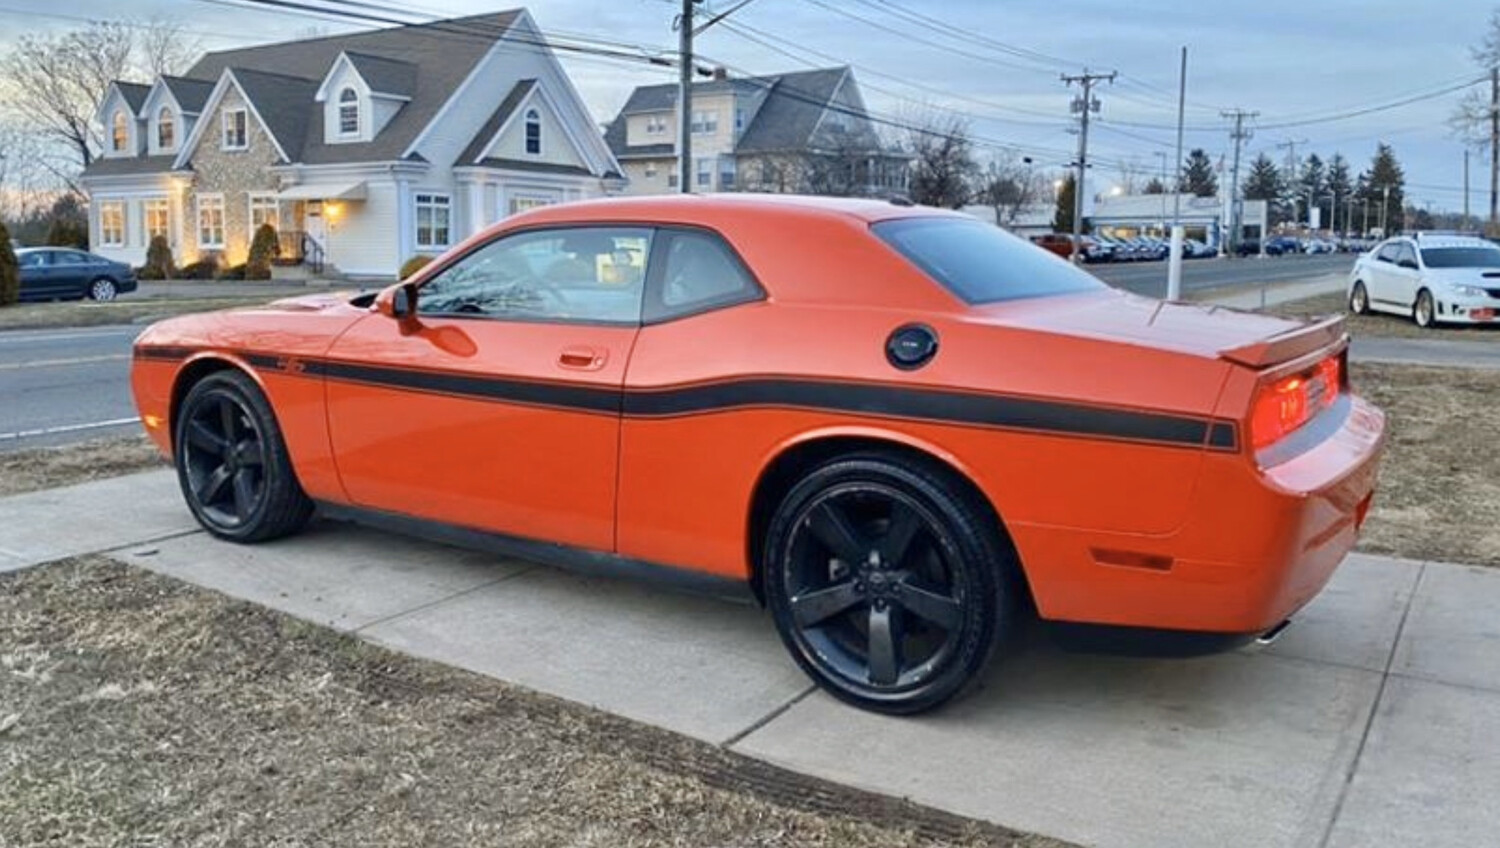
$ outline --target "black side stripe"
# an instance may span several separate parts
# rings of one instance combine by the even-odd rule
[[[1238,448],[1238,428],[1233,421],[1142,411],[1116,409],[1032,398],[862,383],[784,379],[744,379],[684,387],[625,391],[610,388],[523,381],[482,375],[404,369],[341,361],[305,359],[256,353],[240,353],[249,364],[262,370],[301,373],[347,382],[480,399],[643,418],[670,418],[757,407],[795,408],[1018,430],[1060,435],[1129,440],[1184,447],[1206,447],[1213,450],[1234,451]],[[183,348],[137,348],[137,358],[182,359],[193,351]]]
[[[186,358],[196,351],[192,348],[169,346],[136,346],[133,350],[134,359],[158,361],[178,361]]]

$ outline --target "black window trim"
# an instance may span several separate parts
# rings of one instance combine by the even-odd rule
[[[642,326],[654,326],[767,299],[765,288],[748,264],[725,236],[720,232],[708,227],[674,224],[657,226],[658,236],[653,239],[651,256],[648,261],[645,282],[645,294],[642,305]],[[751,285],[749,290],[680,306],[668,306],[662,297],[665,284],[666,256],[664,252],[676,237],[685,234],[702,235],[717,242]]]
[[[533,233],[577,229],[630,229],[650,231],[650,250],[654,255],[659,225],[643,222],[568,222],[564,223],[541,223],[503,232],[441,262],[430,265],[431,272],[423,274],[420,280],[414,282],[419,289],[418,304],[418,317],[488,321],[510,323],[543,324],[621,328],[639,328],[643,324],[638,313],[635,320],[618,321],[597,319],[495,315],[468,313],[421,313],[420,289],[472,255],[501,241]],[[643,279],[642,311],[645,303],[644,289],[647,282]],[[647,280],[650,273],[648,259]]]

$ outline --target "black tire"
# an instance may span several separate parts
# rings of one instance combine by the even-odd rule
[[[1362,281],[1356,281],[1351,291],[1348,306],[1351,313],[1357,315],[1366,315],[1370,313],[1368,292]]]
[[[1418,293],[1413,308],[1412,316],[1415,324],[1424,329],[1430,329],[1435,328],[1437,324],[1435,306],[1430,290],[1423,288]]]
[[[112,301],[118,296],[118,286],[113,279],[106,277],[99,277],[90,282],[85,294],[88,299],[101,302]]]
[[[833,696],[862,708],[890,714],[914,714],[941,705],[977,681],[1014,616],[1018,567],[992,516],[943,470],[885,453],[861,453],[833,459],[808,473],[783,499],[769,526],[762,571],[765,596],[782,640],[803,670]]]
[[[274,412],[254,381],[243,372],[231,369],[213,372],[191,387],[182,403],[174,427],[174,456],[182,492],[197,521],[211,534],[227,540],[244,543],[262,542],[300,531],[312,514],[313,504],[297,481]]]

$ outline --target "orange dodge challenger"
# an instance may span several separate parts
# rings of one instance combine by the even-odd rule
[[[189,509],[211,534],[242,543],[295,533],[316,508],[563,565],[673,578],[703,587],[749,588],[765,604],[794,660],[831,694],[867,709],[909,714],[941,704],[979,676],[1003,632],[1024,613],[1121,640],[1160,634],[1191,650],[1237,645],[1278,627],[1320,590],[1353,544],[1370,504],[1384,439],[1384,413],[1349,392],[1342,320],[1308,323],[1128,295],[997,228],[955,213],[884,202],[741,195],[611,199],[544,208],[515,216],[450,251],[409,280],[372,295],[300,297],[261,307],[165,320],[137,339],[132,388],[148,432],[175,463]]]

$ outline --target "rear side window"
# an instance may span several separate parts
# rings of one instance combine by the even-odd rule
[[[970,305],[1103,289],[1105,284],[1048,251],[1036,247],[990,224],[961,218],[935,217],[892,220],[874,224],[871,231],[939,284]]]
[[[647,323],[660,321],[760,299],[763,292],[734,251],[715,233],[691,230],[663,230],[659,237],[662,241],[652,259],[654,280],[649,287],[644,318]]]

